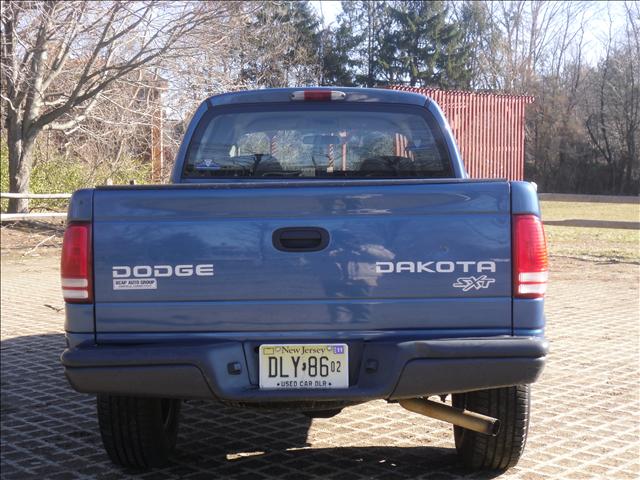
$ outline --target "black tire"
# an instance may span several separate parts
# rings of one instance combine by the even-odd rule
[[[100,432],[105,449],[112,462],[123,467],[138,469],[146,469],[166,464],[169,456],[176,444],[181,401],[172,399],[146,398],[104,395],[97,395],[97,409]]]
[[[518,462],[524,450],[528,431],[530,411],[530,385],[525,385],[515,386],[457,394],[453,394],[453,406],[479,413],[499,419],[501,423],[498,435],[493,437],[454,426],[454,434],[457,453],[466,467],[475,470],[496,470],[503,471],[515,466]]]

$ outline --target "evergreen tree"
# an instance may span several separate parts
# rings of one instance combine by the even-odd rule
[[[356,62],[350,56],[357,44],[348,24],[344,23],[333,28],[329,27],[320,32],[321,42],[321,61],[322,72],[320,81],[320,85],[356,86],[354,70],[356,66]]]
[[[343,11],[338,18],[338,28],[334,31],[333,56],[325,59],[330,67],[325,67],[326,77],[330,82],[361,85],[368,87],[401,83],[406,83],[412,86],[435,86],[445,88],[468,88],[472,77],[468,67],[470,45],[465,40],[465,33],[458,22],[450,16],[445,1],[350,1],[342,2]]]
[[[307,85],[317,83],[319,75],[320,51],[319,21],[312,6],[305,0],[295,2],[267,2],[255,13],[250,30],[251,34],[245,38],[239,39],[240,56],[242,64],[240,81],[250,87],[278,87],[294,85]]]
[[[493,18],[488,3],[471,0],[462,1],[452,2],[453,16],[462,33],[462,40],[463,47],[468,53],[467,57],[466,68],[470,75],[470,87],[483,90],[501,89],[500,79],[502,51],[504,43],[503,34]]]
[[[338,18],[339,27],[336,34],[341,37],[339,41],[346,49],[348,61],[347,65],[353,72],[356,84],[363,86],[372,87],[380,83],[384,76],[383,67],[380,61],[380,56],[386,40],[391,24],[388,9],[388,1],[342,1],[342,7],[343,11]]]
[[[463,41],[463,32],[454,21],[450,20],[445,2],[441,1],[395,1],[390,10],[394,23],[394,30],[389,39],[395,43],[396,53],[396,60],[391,67],[397,73],[397,77],[402,79],[412,86],[435,86],[443,88],[468,88],[470,84],[470,72],[465,68],[469,52]]]

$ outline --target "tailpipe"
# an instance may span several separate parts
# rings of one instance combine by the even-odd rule
[[[491,436],[495,436],[499,433],[500,427],[500,422],[498,419],[455,407],[442,403],[422,398],[398,400],[400,405],[407,410],[433,418],[448,422],[463,428]]]

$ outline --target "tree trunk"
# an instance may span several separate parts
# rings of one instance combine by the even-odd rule
[[[637,162],[636,144],[635,141],[634,131],[630,130],[627,135],[628,139],[627,144],[627,158],[625,176],[625,194],[635,194],[634,188],[633,175],[632,177],[634,164]]]
[[[32,163],[32,156],[35,139],[35,135],[30,135],[22,139],[21,129],[16,121],[8,121],[8,146],[10,189],[11,193],[29,193],[29,181]],[[9,200],[8,213],[28,213],[28,200],[11,198]]]

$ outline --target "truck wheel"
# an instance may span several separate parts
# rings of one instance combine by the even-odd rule
[[[522,454],[526,443],[529,422],[530,400],[530,385],[520,385],[516,386],[485,390],[452,395],[453,407],[462,408],[499,419],[501,423],[498,436],[492,437],[454,426],[455,447],[459,456],[466,467],[475,470],[497,470],[504,471],[516,465]]]
[[[176,443],[181,401],[172,399],[145,398],[105,395],[97,395],[97,411],[100,431],[103,443],[109,457],[114,463],[124,467],[139,469],[145,469],[165,464]]]

